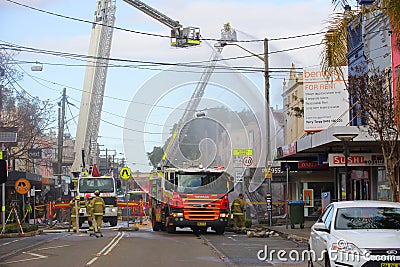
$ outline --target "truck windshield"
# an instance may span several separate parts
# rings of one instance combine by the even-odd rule
[[[181,173],[176,173],[175,182],[177,189],[178,192],[184,192],[188,193],[197,188],[206,186],[214,182],[222,175],[221,173],[199,172],[183,172]]]
[[[97,190],[98,190],[102,193],[113,193],[114,191],[114,183],[113,179],[109,178],[100,178],[96,177],[98,178],[83,178],[79,180],[79,193],[94,193],[96,189]]]

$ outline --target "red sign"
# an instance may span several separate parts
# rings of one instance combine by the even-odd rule
[[[328,166],[326,165],[320,165],[319,166],[318,161],[301,161],[299,162],[298,163],[298,169],[301,170],[306,169],[310,170],[317,169],[327,169]]]
[[[350,166],[384,166],[384,160],[382,156],[383,155],[368,153],[364,153],[366,154],[353,154],[348,156],[347,159],[347,164]],[[346,163],[346,157],[342,154],[329,154],[329,166],[344,166]]]
[[[293,142],[293,143],[286,145],[282,147],[282,155],[283,157],[291,155],[296,154],[296,142]]]
[[[247,156],[243,158],[243,165],[249,167],[247,166],[252,166],[253,164],[253,158],[251,156]]]

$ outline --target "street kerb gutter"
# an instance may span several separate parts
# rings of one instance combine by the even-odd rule
[[[226,264],[226,266],[231,267],[236,267],[236,265],[232,262],[220,251],[203,235],[199,235],[199,236],[203,241],[205,245],[209,246],[217,258],[222,262]]]

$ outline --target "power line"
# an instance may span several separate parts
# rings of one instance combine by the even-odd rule
[[[152,33],[133,30],[128,29],[115,26],[112,26],[100,23],[72,17],[52,12],[41,9],[31,6],[20,3],[16,1],[10,0],[5,0],[16,5],[18,5],[35,11],[62,18],[75,21],[87,23],[93,25],[93,24],[107,27],[115,29],[132,33],[150,36],[165,38],[171,38],[167,35],[156,34]],[[283,37],[269,39],[269,41],[275,41],[293,39],[324,34],[327,32],[325,31],[323,32],[319,32],[299,35]],[[264,42],[264,39],[256,39],[252,40],[239,40],[235,42],[245,43],[254,42]],[[212,38],[205,38],[201,37],[202,40],[209,41],[220,41],[220,39]]]
[[[209,65],[201,65],[201,63],[209,63],[209,61],[203,61],[180,63],[157,62],[151,61],[132,60],[116,58],[109,58],[95,57],[78,54],[74,54],[65,52],[61,52],[52,50],[46,50],[29,47],[26,47],[14,44],[7,43],[1,40],[0,41],[7,44],[0,44],[3,49],[7,49],[43,54],[49,54],[55,56],[64,57],[77,60],[90,59],[96,60],[101,59],[106,59],[110,61],[124,62],[133,63],[146,64],[143,66],[174,66],[178,67],[199,68],[204,69],[209,67]],[[226,70],[248,72],[264,72],[264,68],[259,67],[259,68],[254,67],[217,65],[215,68],[218,70]],[[275,51],[270,52],[269,54],[273,54],[290,51],[307,48],[314,47],[322,44],[311,44],[313,45],[308,45],[291,48]],[[252,57],[255,55],[247,55],[245,56],[219,59],[220,62],[225,61],[236,59],[240,59]],[[128,67],[141,68],[140,66],[122,65],[108,64],[109,67]],[[281,72],[282,69],[287,70],[291,68],[269,68],[271,72]],[[76,66],[72,65],[58,63],[44,63],[49,65],[72,66]],[[181,71],[177,70],[170,70],[177,72],[192,72],[185,70]],[[202,71],[192,71],[198,73],[202,73]],[[92,67],[102,67],[97,65],[96,65]],[[78,66],[88,66],[86,65],[77,65]],[[215,73],[219,73],[217,70]]]

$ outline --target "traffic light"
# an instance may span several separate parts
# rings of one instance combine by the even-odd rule
[[[8,173],[7,168],[7,164],[6,160],[0,160],[0,184],[5,183],[7,181]]]

